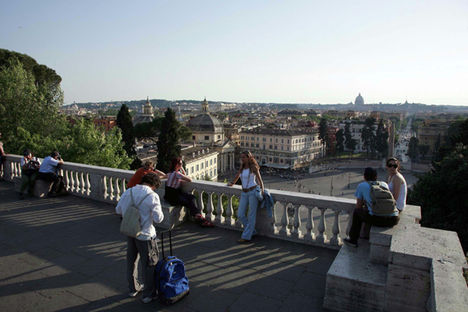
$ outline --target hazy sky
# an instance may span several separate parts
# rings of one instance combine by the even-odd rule
[[[170,99],[199,99],[252,102],[348,103],[360,92],[367,103],[417,102],[431,104],[468,105],[468,0],[459,0],[325,1],[254,1],[192,1],[22,1],[0,0],[0,47],[28,54],[41,63],[53,68],[63,78],[62,87],[65,93],[65,103],[153,98]]]

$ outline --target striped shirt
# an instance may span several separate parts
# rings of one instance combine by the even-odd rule
[[[167,174],[167,179],[166,186],[177,189],[179,188],[182,180],[183,175],[179,172],[177,171],[173,171]]]

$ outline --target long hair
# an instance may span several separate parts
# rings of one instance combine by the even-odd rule
[[[178,158],[174,158],[171,160],[171,164],[170,167],[169,172],[175,171],[177,166],[181,161],[182,160],[181,157],[176,157]]]
[[[259,170],[259,166],[257,162],[253,156],[250,151],[245,151],[240,154],[242,154],[248,157],[248,161],[247,166],[246,168],[244,164],[241,164],[241,169],[249,169],[251,173],[252,173]]]
[[[396,168],[399,173],[401,167],[400,162],[397,158],[393,157],[391,157],[387,159],[386,163],[387,167],[391,161],[394,161],[397,165],[398,167]]]

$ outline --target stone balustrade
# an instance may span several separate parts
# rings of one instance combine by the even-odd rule
[[[336,249],[342,244],[343,231],[349,229],[350,224],[342,221],[343,217],[350,219],[348,215],[354,207],[355,200],[343,198],[274,190],[269,190],[275,202],[275,206],[272,210],[273,218],[268,217],[266,209],[258,209],[256,228],[259,235],[299,242],[318,245]],[[115,204],[126,189],[126,184],[133,174],[133,171],[110,168],[66,162],[61,168],[67,188],[73,195]],[[204,181],[197,181],[185,185],[186,190],[198,196],[198,203],[206,217],[214,222],[217,226],[230,229],[241,230],[241,225],[237,218],[237,203],[242,191],[239,186],[229,187],[223,183]],[[5,176],[8,181],[21,176],[20,163],[21,156],[9,155],[5,167]],[[157,192],[162,199],[164,194],[164,187],[160,187]],[[346,224],[345,229],[342,228],[342,224]]]

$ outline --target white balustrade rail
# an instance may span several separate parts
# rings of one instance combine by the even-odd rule
[[[259,235],[333,248],[338,248],[342,244],[343,230],[341,225],[346,224],[345,232],[349,231],[351,220],[349,216],[355,206],[355,201],[351,199],[336,197],[275,190],[269,190],[274,200],[273,218],[269,218],[266,209],[259,209],[257,214],[256,229]],[[126,189],[126,183],[132,176],[134,171],[65,162],[60,168],[68,190],[74,195],[93,199],[101,202],[115,203],[119,200],[121,195]],[[187,190],[198,196],[198,202],[206,218],[210,219],[216,226],[231,229],[241,230],[241,225],[237,218],[236,198],[240,199],[242,191],[239,186],[228,187],[225,183],[202,181],[195,181],[185,186]],[[8,155],[5,165],[5,179],[12,181],[15,177],[21,177],[20,162],[21,156],[13,155]],[[164,192],[164,186],[157,191],[162,199]],[[348,218],[349,222],[343,223],[342,217]],[[327,229],[330,225],[332,229]]]

